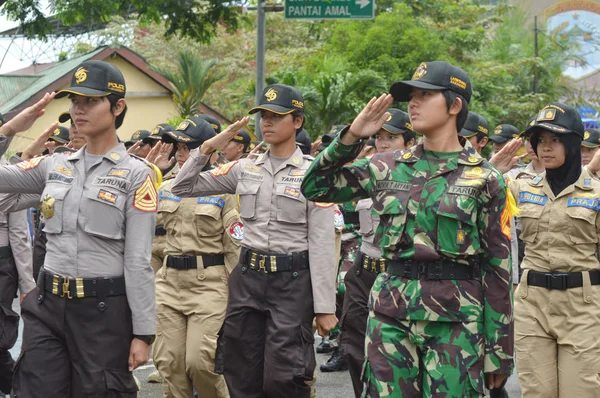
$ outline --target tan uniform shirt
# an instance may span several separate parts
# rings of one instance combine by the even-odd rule
[[[270,150],[256,159],[244,159],[224,165],[214,170],[201,172],[208,160],[208,156],[200,154],[198,149],[192,150],[188,160],[177,175],[172,190],[174,194],[185,197],[226,193],[240,195],[240,215],[244,223],[243,246],[262,252],[285,254],[308,250],[315,313],[335,313],[335,278],[331,271],[334,267],[334,250],[333,206],[307,201],[300,191],[302,179],[312,160],[311,156],[306,156],[297,148],[295,153],[275,170],[271,169]]]
[[[47,271],[68,277],[82,277],[86,278],[120,276],[125,276],[127,298],[132,311],[133,333],[141,335],[155,334],[155,313],[154,274],[150,264],[151,248],[154,231],[158,195],[150,177],[151,171],[143,162],[127,154],[124,144],[120,144],[95,161],[87,173],[84,163],[85,146],[78,152],[71,154],[55,154],[51,156],[37,158],[11,166],[0,167],[0,192],[28,193],[41,195],[43,213],[46,220],[44,230],[48,237],[47,250],[44,267]]]
[[[356,209],[359,215],[359,220],[360,226],[358,232],[362,239],[362,243],[360,249],[365,255],[375,258],[382,258],[382,253],[380,247],[374,244],[375,231],[376,231],[379,225],[380,221],[379,215],[372,211],[373,206],[373,202],[371,198],[363,199],[357,202]]]
[[[175,180],[171,179],[162,184],[159,193],[159,214],[162,218],[167,231],[164,255],[184,255],[197,256],[203,254],[225,254],[225,264],[229,274],[237,264],[239,259],[239,252],[243,235],[239,234],[242,229],[242,224],[237,209],[236,197],[231,195],[203,196],[195,198],[181,198],[175,195],[170,191]]]
[[[555,197],[543,173],[532,180],[518,179],[510,183],[510,188],[519,206],[522,229],[520,238],[525,242],[525,257],[521,265],[523,269],[545,272],[570,272],[587,271],[600,268],[596,255],[600,228],[600,181],[593,179],[588,171],[584,168],[578,181],[564,190],[559,196]]]

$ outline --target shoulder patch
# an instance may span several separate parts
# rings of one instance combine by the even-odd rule
[[[210,171],[211,174],[216,177],[227,175],[233,166],[239,162],[237,161],[233,162],[230,162]]]
[[[158,203],[158,197],[156,189],[149,174],[146,178],[140,187],[135,191],[133,203],[133,207],[141,211],[148,212],[153,212],[157,211]]]
[[[314,202],[314,206],[321,208],[330,208],[334,206],[334,203],[318,202]]]
[[[243,240],[243,230],[244,226],[242,222],[240,221],[234,221],[228,226],[227,230],[229,235],[234,239],[239,241]]]
[[[337,228],[342,228],[344,225],[344,220],[343,213],[336,207],[334,210],[334,226]]]
[[[38,166],[42,159],[43,159],[47,156],[45,155],[43,156],[35,157],[29,160],[18,163],[17,166],[24,170],[30,170],[34,169]]]

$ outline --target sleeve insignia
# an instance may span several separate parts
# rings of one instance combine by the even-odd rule
[[[153,212],[157,211],[158,200],[156,189],[149,174],[146,178],[140,187],[135,191],[133,203],[134,208],[146,212]]]

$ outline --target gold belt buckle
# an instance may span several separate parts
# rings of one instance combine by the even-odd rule
[[[379,272],[385,272],[386,268],[385,263],[385,259],[381,258],[380,261],[380,267]]]
[[[371,271],[375,273],[376,271],[377,273],[377,260],[375,259],[371,259]]]
[[[277,272],[277,263],[276,256],[270,256],[270,272]]]
[[[57,295],[59,295],[58,288],[59,280],[59,276],[57,275],[53,275],[52,280],[52,294]]]
[[[266,271],[265,263],[266,261],[266,257],[262,255],[260,256],[259,265],[259,271],[267,272]]]
[[[68,299],[72,299],[74,297],[72,297],[69,289],[69,285],[70,279],[68,278],[64,278],[62,286],[62,291],[60,296],[61,298],[67,296]]]
[[[369,259],[368,256],[364,255],[363,256],[363,268],[366,270],[368,270]]]
[[[256,266],[256,260],[257,254],[253,252],[251,254],[250,265],[253,270]]]

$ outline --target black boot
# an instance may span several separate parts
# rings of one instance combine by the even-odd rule
[[[334,347],[331,356],[327,362],[321,365],[320,368],[321,372],[333,372],[347,370],[348,368],[347,363],[339,347]]]
[[[330,342],[328,337],[322,339],[321,343],[317,346],[316,351],[317,353],[322,354],[331,352],[333,348]]]

